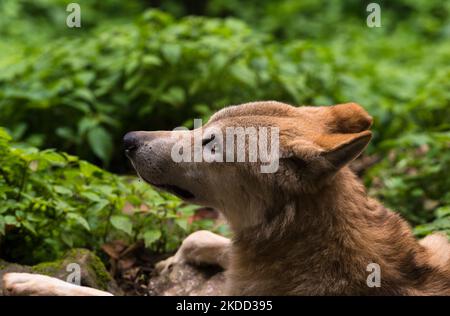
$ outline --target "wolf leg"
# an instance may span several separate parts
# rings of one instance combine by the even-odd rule
[[[3,278],[3,295],[38,296],[111,296],[111,293],[106,292],[92,288],[76,285],[51,277],[44,275],[25,273],[6,273]]]
[[[422,246],[426,247],[429,253],[429,261],[431,265],[447,269],[450,267],[450,244],[446,236],[442,233],[434,233],[427,236],[419,241]]]
[[[193,233],[185,239],[175,255],[167,259],[156,264],[156,270],[161,274],[167,273],[174,264],[184,263],[217,265],[225,269],[228,267],[229,254],[229,250],[231,242],[229,239],[205,230],[201,230]]]

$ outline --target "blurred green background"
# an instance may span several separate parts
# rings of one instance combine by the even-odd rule
[[[194,210],[171,196],[158,194],[131,178],[115,175],[130,172],[130,167],[122,153],[121,138],[127,131],[169,129],[182,125],[190,126],[193,118],[207,118],[217,110],[227,105],[259,100],[276,100],[298,105],[326,105],[354,101],[364,106],[374,117],[374,138],[365,155],[378,162],[365,171],[364,178],[370,193],[410,221],[419,237],[434,231],[450,232],[450,2],[439,0],[408,0],[380,1],[382,28],[369,28],[366,24],[368,1],[282,0],[200,0],[196,1],[156,0],[91,0],[77,1],[81,7],[81,28],[68,28],[66,7],[70,0],[0,0],[0,126],[5,128],[0,134],[0,234],[7,250],[3,255],[14,260],[37,261],[54,257],[67,247],[82,246],[98,249],[103,242],[121,237],[131,241],[144,240],[149,248],[161,252],[173,250],[187,233],[198,228],[188,220]],[[221,230],[210,223],[202,222],[198,227]],[[143,212],[150,207],[154,212]]]

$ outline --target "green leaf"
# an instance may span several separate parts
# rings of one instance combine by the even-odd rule
[[[155,230],[150,230],[146,231],[143,235],[144,243],[145,243],[145,247],[149,247],[156,241],[161,237],[161,231],[159,230],[153,229]]]
[[[107,200],[100,200],[90,207],[89,210],[91,212],[96,213],[104,209],[109,203]]]
[[[200,208],[199,207],[198,205],[186,205],[184,206],[179,208],[178,211],[182,212],[184,216],[189,216],[194,215],[196,209]]]
[[[97,119],[92,117],[84,117],[79,121],[78,126],[78,134],[81,136],[85,135],[86,132],[91,129],[98,125],[98,123],[99,123]]]
[[[174,44],[171,43],[167,44],[163,44],[161,48],[162,55],[163,55],[170,64],[175,64],[179,61],[181,54],[181,48],[178,44]]]
[[[32,224],[26,221],[22,221],[21,223],[23,227],[24,227],[35,235],[37,235],[37,233],[35,229]]]
[[[183,218],[177,218],[175,221],[176,224],[185,231],[189,230],[188,229],[188,223],[187,219]]]
[[[4,217],[4,221],[6,225],[11,225],[18,226],[19,223],[18,222],[15,216],[7,215]]]
[[[113,148],[113,143],[112,138],[108,132],[101,126],[97,126],[88,131],[88,141],[90,146],[92,150],[100,159],[107,164],[110,160]]]
[[[66,187],[61,185],[55,185],[53,188],[55,192],[62,195],[66,195],[71,196],[73,193],[73,191]]]
[[[92,192],[82,192],[80,195],[84,197],[90,201],[93,202],[102,202],[103,200],[100,196]]]
[[[90,231],[90,227],[88,222],[87,221],[84,217],[77,213],[68,213],[67,216],[67,218],[75,220],[78,223],[83,226],[86,230]]]
[[[12,138],[11,137],[5,129],[0,127],[0,138],[2,138],[8,141],[10,141]]]
[[[177,105],[182,104],[185,100],[185,94],[184,90],[180,87],[171,87],[161,98],[161,100],[173,105]]]
[[[62,233],[61,236],[62,241],[68,246],[71,247],[73,247],[73,236],[71,234],[67,233]]]
[[[442,206],[444,207],[439,207],[436,211],[436,215],[438,218],[442,218],[450,215],[450,206]]]
[[[255,73],[245,64],[242,63],[238,64],[234,64],[231,69],[231,71],[233,75],[236,79],[249,86],[252,87],[256,85],[256,77]]]
[[[91,71],[86,71],[76,74],[75,79],[76,80],[82,85],[84,86],[88,86],[95,78],[95,73]]]
[[[79,164],[81,173],[85,176],[87,177],[91,177],[94,173],[98,172],[102,172],[102,170],[96,166],[85,161],[80,161]]]
[[[77,141],[77,137],[71,128],[67,127],[58,127],[55,132],[58,136],[64,139],[75,142]]]
[[[132,226],[133,226],[131,221],[128,217],[120,215],[112,215],[110,219],[111,224],[117,229],[122,231],[126,233],[131,236],[132,234]]]
[[[67,161],[66,160],[63,155],[53,150],[45,150],[40,153],[40,158],[45,160],[53,164],[63,164]]]
[[[154,55],[145,55],[142,59],[142,63],[147,66],[157,66],[161,65],[162,62],[161,59]]]
[[[81,89],[75,90],[74,95],[86,101],[91,102],[95,102],[95,97],[92,91],[88,89],[83,88]]]
[[[0,216],[0,235],[3,235],[4,237],[5,233],[5,222],[3,218],[3,217]]]

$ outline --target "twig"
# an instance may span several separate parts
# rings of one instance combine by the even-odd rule
[[[26,165],[23,169],[23,171],[20,185],[18,194],[16,198],[17,201],[19,202],[21,200],[21,196],[23,189],[25,185],[27,175],[28,165]]]
[[[2,169],[0,169],[0,173],[5,180],[5,181],[10,187],[12,184],[12,183],[7,176],[4,170]]]
[[[114,208],[112,207],[110,207],[107,217],[107,220],[104,233],[103,240],[104,244],[106,242],[106,238],[109,230],[110,223],[110,219],[114,210]]]

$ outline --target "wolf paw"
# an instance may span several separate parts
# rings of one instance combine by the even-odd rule
[[[184,262],[179,254],[177,252],[177,254],[157,263],[155,266],[155,269],[158,275],[166,275],[170,273],[171,272],[174,265],[180,264]]]
[[[4,295],[15,295],[19,296],[28,295],[32,296],[47,295],[51,295],[54,288],[54,279],[50,277],[42,275],[26,273],[8,273],[3,276],[4,291]]]
[[[205,264],[210,265],[218,265],[225,269],[228,264],[228,249],[230,244],[230,240],[226,238],[208,231],[203,230],[192,233],[184,239],[180,247],[175,255],[167,259],[156,264],[155,269],[158,274],[163,275],[170,273],[175,265],[186,263],[196,265],[201,265]]]

